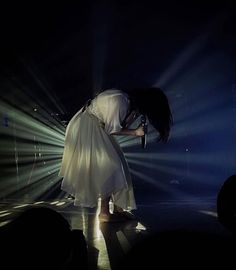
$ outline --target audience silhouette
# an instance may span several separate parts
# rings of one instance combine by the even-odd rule
[[[223,225],[228,229],[235,234],[236,232],[236,175],[231,175],[230,177],[226,179],[219,192],[217,198],[217,210],[218,218],[222,225]]]
[[[87,246],[82,230],[71,230],[70,226],[66,219],[59,213],[50,208],[44,207],[33,207],[19,214],[13,221],[1,228],[0,234],[1,240],[1,264],[4,265],[4,269],[12,269],[15,265],[20,269],[44,269],[52,267],[52,269],[87,269]]]
[[[228,237],[224,237],[220,235],[207,232],[199,231],[174,230],[172,231],[165,231],[149,236],[143,241],[141,241],[133,247],[127,255],[125,259],[120,265],[120,269],[124,270],[133,269],[170,269],[174,267],[177,269],[203,269],[207,267],[224,269],[235,268],[234,251],[234,243],[233,238]]]

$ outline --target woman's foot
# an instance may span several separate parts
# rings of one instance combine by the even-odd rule
[[[123,212],[117,211],[119,212],[113,212],[114,215],[123,217],[129,220],[135,220],[136,219],[135,215],[128,211],[121,211]]]
[[[129,220],[134,220],[136,219],[134,215],[134,214],[131,213],[131,212],[123,210],[122,208],[115,205],[114,204],[114,209],[113,214],[119,216],[121,216]]]
[[[99,217],[99,221],[102,222],[111,222],[109,223],[116,222],[123,222],[128,220],[123,216],[114,214],[106,214],[100,213],[98,217]]]

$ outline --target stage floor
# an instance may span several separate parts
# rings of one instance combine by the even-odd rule
[[[89,269],[115,269],[115,267],[124,257],[131,247],[146,237],[159,232],[181,229],[191,231],[201,231],[215,233],[228,237],[232,236],[230,232],[220,224],[217,218],[216,207],[216,203],[214,199],[204,199],[169,201],[162,200],[151,204],[139,204],[137,209],[134,213],[137,219],[134,221],[130,221],[119,223],[99,223],[97,216],[98,209],[84,209],[74,206],[72,199],[67,198],[59,200],[30,202],[28,201],[6,200],[0,202],[0,226],[4,226],[18,214],[31,206],[44,206],[52,208],[64,216],[71,225],[71,229],[82,229],[88,245],[89,265]]]

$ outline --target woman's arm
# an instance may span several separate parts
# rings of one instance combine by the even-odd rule
[[[123,135],[138,136],[143,136],[144,134],[144,129],[142,125],[141,124],[138,128],[134,129],[123,128],[121,131],[117,132],[111,133],[111,135]]]

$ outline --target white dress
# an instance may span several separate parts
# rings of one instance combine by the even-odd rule
[[[93,207],[97,206],[98,198],[103,198],[112,197],[114,204],[126,210],[136,209],[136,206],[131,179],[128,166],[123,153],[120,147],[111,133],[118,132],[122,129],[121,123],[125,118],[129,110],[129,97],[123,92],[116,89],[110,89],[101,93],[93,99],[91,103],[83,113],[82,109],[72,118],[68,125],[66,130],[64,152],[60,171],[59,175],[63,177],[61,189],[75,197],[74,204],[78,206],[87,207]]]

